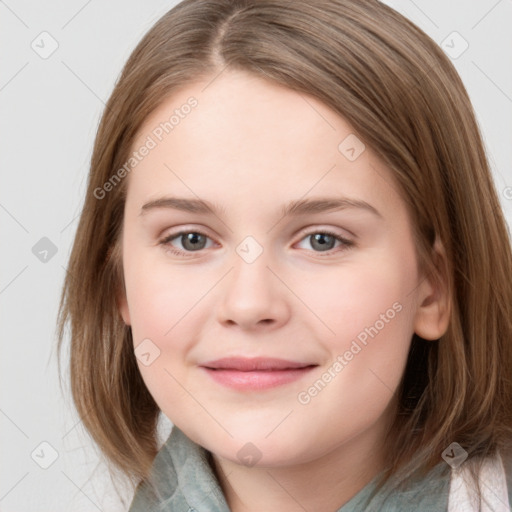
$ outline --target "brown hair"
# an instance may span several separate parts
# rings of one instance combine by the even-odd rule
[[[148,115],[175,91],[201,78],[214,77],[226,68],[242,70],[315,97],[348,121],[364,142],[373,149],[394,174],[413,221],[419,263],[425,271],[444,281],[449,290],[451,309],[449,328],[440,340],[427,342],[414,335],[405,373],[398,391],[398,412],[389,436],[386,478],[402,471],[427,470],[440,462],[443,449],[456,440],[475,461],[505,449],[512,436],[512,384],[508,373],[512,365],[512,261],[510,240],[470,101],[456,70],[434,41],[400,14],[375,0],[185,0],[164,15],[143,38],[128,60],[106,106],[95,141],[85,202],[76,234],[60,304],[58,346],[60,354],[66,322],[71,324],[70,378],[73,398],[82,421],[111,464],[136,481],[145,479],[158,449],[156,431],[159,409],[142,380],[134,356],[130,328],[123,323],[115,300],[124,289],[120,243],[127,180],[123,180],[101,200],[94,193],[126,162],[135,135]],[[437,238],[447,254],[444,263],[435,258],[432,247]]]

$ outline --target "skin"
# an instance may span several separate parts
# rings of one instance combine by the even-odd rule
[[[270,510],[332,511],[343,505],[384,467],[383,437],[395,411],[394,393],[402,376],[413,332],[428,340],[438,338],[446,331],[449,313],[445,294],[419,272],[410,218],[390,172],[368,147],[352,162],[337,147],[353,130],[342,117],[314,98],[271,83],[244,72],[226,70],[211,83],[212,76],[176,92],[147,118],[132,147],[138,149],[152,131],[193,95],[199,103],[129,174],[122,240],[125,292],[118,300],[124,322],[132,328],[134,347],[149,338],[161,353],[148,367],[138,362],[143,379],[162,411],[190,438],[212,452],[215,471],[231,509],[235,512]],[[263,391],[236,391],[218,384],[198,367],[201,362],[234,355],[276,357],[319,365],[305,377],[282,386]],[[402,308],[307,404],[298,402],[297,395],[314,384],[346,352],[355,338],[397,302]],[[381,215],[357,208],[282,218],[281,208],[290,201],[324,196],[357,198],[371,204]],[[168,196],[207,200],[225,209],[215,215],[185,212],[169,208],[153,208],[141,214],[142,205],[161,197]],[[235,249],[250,234],[264,251],[250,264]],[[350,248],[332,239],[324,252],[309,236],[325,229],[354,243]],[[179,235],[165,245],[159,242],[182,229],[207,235],[198,251]],[[253,466],[244,465],[236,453],[250,441],[261,458]],[[171,247],[188,253],[182,256],[169,252]]]

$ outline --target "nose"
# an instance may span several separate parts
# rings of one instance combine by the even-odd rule
[[[244,330],[267,329],[273,330],[282,326],[290,319],[290,293],[268,260],[264,251],[252,264],[247,262],[236,254],[233,259],[234,268],[223,280],[221,291],[222,295],[218,311],[218,321],[228,327],[235,325]]]

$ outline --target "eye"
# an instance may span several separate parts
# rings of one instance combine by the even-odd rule
[[[331,255],[336,243],[339,242],[338,248],[341,245],[341,251],[346,250],[354,245],[354,242],[348,240],[333,232],[326,230],[319,231],[315,231],[308,233],[305,237],[301,239],[301,242],[308,241],[315,252],[327,252]]]
[[[159,242],[160,245],[164,246],[165,250],[179,256],[189,256],[193,253],[211,247],[212,244],[208,245],[208,240],[212,241],[206,234],[200,231],[190,230],[183,230],[177,233],[170,234]],[[346,239],[335,233],[328,230],[317,230],[307,234],[301,239],[301,243],[308,240],[314,252],[322,252],[331,255],[333,250],[336,246],[336,241],[341,249],[333,252],[338,252],[349,249],[350,247],[354,246],[354,242]],[[175,247],[174,243],[179,243],[181,248]]]
[[[169,235],[159,242],[162,245],[170,252],[174,254],[186,256],[187,253],[199,251],[206,248],[206,244],[207,240],[212,240],[205,234],[198,231],[180,231],[180,232]],[[176,240],[184,247],[181,249],[175,247],[170,243]]]

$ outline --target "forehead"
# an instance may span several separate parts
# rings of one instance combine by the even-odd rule
[[[274,158],[279,149],[282,154],[291,149],[286,155],[288,160],[298,159],[310,154],[337,150],[336,141],[342,131],[351,130],[348,126],[341,126],[345,122],[327,107],[314,98],[244,72],[224,70],[219,76],[188,85],[172,94],[147,118],[140,130],[134,144],[134,148],[142,144],[146,136],[151,134],[159,145],[177,146],[185,140],[193,142],[200,150],[188,155],[188,159],[196,157],[203,159],[213,153],[217,160],[239,157],[242,161],[250,155],[253,160],[257,151],[263,157],[271,151]],[[326,138],[325,143],[319,146],[318,141]],[[194,100],[196,106],[188,107]]]
[[[152,146],[129,174],[128,197],[138,202],[168,192],[188,196],[197,196],[217,202],[244,206],[280,202],[297,199],[310,194],[364,195],[366,200],[399,207],[400,198],[391,173],[359,139],[350,125],[340,116],[314,97],[297,92],[246,73],[226,70],[219,75],[191,84],[172,94],[146,119],[132,145],[131,153],[145,146]]]

